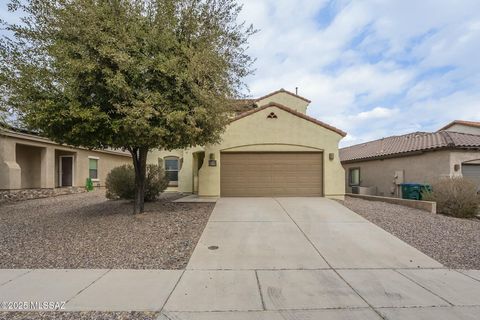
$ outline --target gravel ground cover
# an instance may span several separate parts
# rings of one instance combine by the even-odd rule
[[[29,319],[42,320],[81,320],[153,320],[158,319],[159,313],[149,312],[0,312],[0,319],[11,320],[25,320]]]
[[[0,268],[86,268],[147,269],[181,269],[185,267],[214,207],[213,203],[174,203],[170,201],[172,196],[165,196],[159,201],[146,204],[146,213],[136,216],[132,214],[132,203],[128,201],[113,201],[105,199],[103,189],[89,193],[75,194],[0,205]]]
[[[455,218],[439,214],[431,214],[425,211],[383,202],[369,201],[351,197],[347,197],[342,203],[347,207],[431,257],[450,268],[480,269],[480,219],[465,219]]]

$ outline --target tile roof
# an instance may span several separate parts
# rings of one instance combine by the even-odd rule
[[[41,135],[37,132],[21,128],[14,127],[6,124],[0,124],[0,135],[6,136],[10,136],[27,140],[56,145],[75,149],[79,149],[93,151],[98,152],[115,154],[124,156],[131,157],[130,153],[128,151],[124,151],[120,149],[107,148],[103,149],[90,149],[83,147],[78,147],[65,144],[58,143],[48,138]]]
[[[299,95],[281,88],[281,89],[278,90],[270,93],[264,96],[254,99],[257,101],[262,100],[278,93],[285,93],[292,96],[300,99],[306,101],[304,102],[310,103],[311,101]]]
[[[234,111],[236,115],[249,111],[253,109],[257,108],[256,101],[256,99],[235,99],[237,100],[232,100],[229,106],[230,109]]]
[[[235,113],[237,115],[250,111],[256,108],[261,107],[256,103],[259,101],[267,98],[278,93],[285,93],[289,95],[293,96],[310,103],[311,101],[305,98],[282,88],[278,90],[258,98],[244,99],[238,99],[232,100],[229,106]]]
[[[439,131],[444,130],[445,130],[456,124],[464,125],[467,126],[476,127],[480,128],[480,122],[471,121],[459,120],[454,120],[445,126],[439,129]]]
[[[428,151],[440,149],[473,149],[480,150],[480,135],[469,134],[446,131],[432,132],[434,133],[422,132],[416,132],[398,136],[393,136],[340,149],[340,160],[343,162],[353,162],[361,160],[366,160],[379,158],[394,157],[397,155],[414,152]]]

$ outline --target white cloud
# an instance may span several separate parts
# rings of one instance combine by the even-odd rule
[[[373,109],[368,111],[360,112],[356,117],[360,120],[370,120],[386,118],[393,116],[398,113],[398,109],[389,109],[381,107],[377,107]]]
[[[240,0],[245,5],[240,18],[252,24],[261,31],[251,38],[249,53],[256,58],[256,74],[246,79],[252,96],[260,96],[282,87],[293,92],[299,86],[299,93],[312,100],[307,113],[348,132],[348,136],[342,141],[342,145],[353,144],[385,136],[410,132],[435,130],[454,119],[480,120],[480,61],[478,57],[480,50],[480,0],[390,0],[364,0],[360,1],[340,0]],[[1,10],[0,17],[9,20],[19,19]],[[0,0],[4,9],[6,1]]]
[[[454,119],[480,119],[479,91],[480,77],[480,63],[477,56],[480,51],[480,2],[475,0],[417,1],[409,0],[383,1],[379,0],[349,1],[282,0],[274,1],[244,0],[244,10],[242,18],[254,24],[261,31],[252,38],[250,53],[257,58],[256,74],[247,79],[252,96],[258,96],[282,87],[293,91],[298,85],[300,94],[312,100],[308,114],[346,130],[349,134],[342,143],[350,144],[394,134],[400,134],[415,130],[433,130]]]

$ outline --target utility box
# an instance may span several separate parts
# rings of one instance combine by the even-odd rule
[[[399,185],[403,184],[404,182],[404,170],[396,170],[394,176],[394,184]]]

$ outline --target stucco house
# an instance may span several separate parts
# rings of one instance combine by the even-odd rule
[[[80,187],[84,187],[89,176],[96,186],[104,186],[106,176],[112,168],[125,164],[131,164],[131,157],[129,153],[115,150],[89,150],[61,145],[43,137],[17,129],[0,127],[0,190],[11,192],[18,190],[41,190],[48,196],[54,189],[63,188],[61,189]]]
[[[445,177],[463,176],[473,181],[480,187],[480,135],[446,130],[441,130],[433,133],[425,132],[416,132],[398,136],[392,136],[340,149],[340,158],[345,171],[346,193],[359,193],[391,197],[401,197],[401,183],[415,183],[430,184],[440,178]]]
[[[469,121],[461,120],[454,120],[445,126],[439,129],[439,131],[449,131],[465,133],[472,134],[480,135],[480,122]]]
[[[345,192],[344,171],[339,160],[338,143],[346,134],[342,131],[316,119],[306,115],[310,100],[282,89],[257,99],[240,100],[232,109],[235,113],[223,134],[220,143],[181,150],[157,150],[149,153],[147,162],[163,164],[171,182],[168,190],[197,194],[201,196],[324,196],[334,198],[343,198]]]

